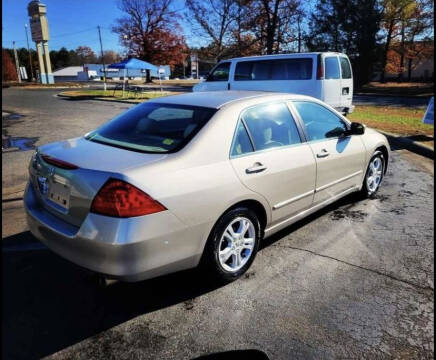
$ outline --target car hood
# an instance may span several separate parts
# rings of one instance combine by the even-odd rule
[[[99,171],[116,172],[122,172],[128,169],[142,166],[162,160],[168,155],[166,154],[152,154],[133,151],[119,148],[109,145],[99,143],[87,140],[83,137],[43,145],[38,148],[39,152],[70,163],[75,165],[83,169],[90,169]]]

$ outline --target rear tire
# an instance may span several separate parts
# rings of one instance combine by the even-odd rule
[[[254,260],[257,253],[260,241],[260,223],[255,213],[250,209],[243,207],[228,210],[217,222],[208,238],[202,260],[202,264],[218,281],[227,282],[235,280],[245,273],[251,265]]]
[[[379,188],[383,178],[385,169],[385,161],[383,153],[380,151],[376,151],[371,158],[364,179],[362,187],[361,194],[366,198],[374,198]]]

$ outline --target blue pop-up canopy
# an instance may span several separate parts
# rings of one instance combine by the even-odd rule
[[[159,68],[145,61],[140,60],[135,58],[130,58],[132,59],[125,60],[121,62],[116,63],[109,65],[109,68],[124,69],[138,69],[153,70],[157,70]]]
[[[109,65],[108,68],[123,69],[124,69],[123,93],[123,97],[124,97],[125,85],[126,74],[126,70],[131,69],[149,70],[153,70],[158,71],[158,67],[155,66],[147,62],[134,58],[130,58],[130,59],[120,62]]]

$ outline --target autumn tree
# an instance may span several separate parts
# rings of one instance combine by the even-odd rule
[[[86,46],[79,46],[75,51],[79,61],[81,65],[86,64],[90,64],[95,63],[97,62],[97,58],[94,52],[90,47]]]
[[[16,81],[18,80],[16,68],[9,53],[4,49],[2,49],[2,81]]]
[[[433,42],[428,40],[433,37],[434,21],[434,4],[432,0],[417,0],[416,3],[413,14],[409,17],[408,25],[406,31],[406,41],[407,47],[404,56],[407,63],[408,82],[411,80],[412,71],[419,62],[432,56],[434,48]]]
[[[413,11],[412,9],[415,5],[415,0],[383,0],[383,8],[382,27],[385,29],[386,33],[383,56],[381,66],[381,74],[380,81],[383,82],[385,81],[386,66],[387,62],[388,54],[392,40],[396,38],[399,34],[402,27],[403,35],[404,40],[404,28],[406,20],[406,15]]]
[[[299,0],[209,0],[205,1],[195,0],[186,0],[187,8],[187,19],[193,26],[195,32],[202,35],[210,40],[208,48],[214,58],[219,59],[231,57],[277,53],[292,50],[293,44],[298,43],[298,34],[300,34],[300,49],[301,51],[302,17],[303,12]]]
[[[103,54],[103,60],[101,56],[98,58],[98,62],[101,63],[104,61],[105,64],[112,64],[120,61],[121,60],[121,56],[116,52],[112,50],[105,50]]]
[[[187,47],[184,37],[179,35],[182,31],[178,22],[179,16],[176,12],[172,11],[171,7],[173,0],[119,0],[118,5],[119,9],[126,15],[121,18],[117,19],[112,31],[118,34],[121,44],[126,47],[128,56],[133,56],[154,64],[158,65],[169,64],[172,68],[176,64],[182,64],[187,55]]]

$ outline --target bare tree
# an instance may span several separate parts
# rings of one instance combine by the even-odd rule
[[[118,62],[121,60],[121,56],[116,52],[113,50],[105,50],[103,56],[103,60],[101,56],[99,58],[99,62],[102,62],[104,59],[105,64],[109,64]]]
[[[250,21],[250,25],[257,40],[261,43],[265,53],[268,54],[278,53],[286,48],[290,41],[296,40],[292,35],[294,28],[300,9],[300,0],[254,0],[254,6],[255,10]]]
[[[232,24],[236,21],[238,14],[238,5],[236,0],[186,0],[186,5],[187,9],[186,18],[192,24],[196,31],[200,32],[211,40],[211,46],[214,50],[214,57],[218,60],[223,56],[226,46],[230,43],[232,34]]]

